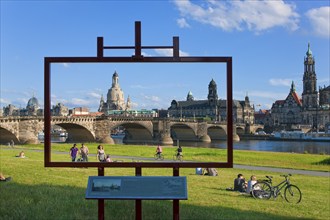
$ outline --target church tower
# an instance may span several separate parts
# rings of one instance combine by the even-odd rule
[[[119,82],[119,77],[117,72],[115,71],[112,77],[112,87],[108,90],[107,97],[107,109],[110,110],[125,110],[125,105],[124,94],[120,87]]]
[[[212,79],[210,83],[209,82],[208,91],[208,98],[209,104],[213,106],[216,105],[217,105],[218,97],[217,91],[217,87],[216,82]]]
[[[316,108],[318,104],[318,94],[316,85],[317,79],[316,80],[315,66],[315,62],[314,58],[310,49],[310,45],[308,42],[308,49],[306,53],[306,57],[304,57],[304,69],[303,84],[303,88],[302,99],[303,109],[305,109]]]

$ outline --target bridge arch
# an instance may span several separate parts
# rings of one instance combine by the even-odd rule
[[[87,128],[81,125],[73,123],[69,123],[65,122],[61,123],[62,122],[55,124],[61,127],[67,131],[68,135],[66,142],[72,143],[75,142],[94,142],[95,140],[94,134]]]
[[[8,130],[2,127],[0,127],[0,144],[7,144],[11,142],[12,141],[14,141],[14,143],[19,143],[19,141],[15,134]]]
[[[207,132],[211,139],[212,140],[226,140],[227,138],[227,133],[225,129],[221,126],[214,125],[216,126],[212,126],[208,127],[208,131]]]
[[[178,140],[189,141],[199,141],[199,140],[196,133],[196,129],[188,125],[190,124],[179,123],[178,123],[171,124],[171,128],[170,126],[171,132],[171,137],[174,141]]]
[[[149,144],[153,143],[153,134],[151,129],[143,123],[138,123],[126,122],[124,121],[120,123],[116,123],[116,125],[112,126],[110,130],[114,129],[119,126],[120,126],[124,127],[125,131],[125,136],[123,139],[123,143],[132,143],[136,144],[137,143],[146,144],[150,143]]]
[[[250,132],[253,134],[257,132],[262,131],[264,130],[264,126],[262,125],[255,125],[250,127]]]
[[[236,134],[240,136],[240,135],[244,135],[245,133],[245,128],[243,127],[237,126],[236,129]]]

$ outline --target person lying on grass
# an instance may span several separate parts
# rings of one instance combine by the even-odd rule
[[[9,181],[13,178],[9,177],[5,177],[1,172],[0,175],[0,181]]]

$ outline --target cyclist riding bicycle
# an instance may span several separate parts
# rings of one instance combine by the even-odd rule
[[[180,156],[182,156],[182,148],[179,144],[179,146],[177,150],[177,157]]]
[[[156,153],[159,157],[161,153],[162,155],[162,148],[159,144],[158,147],[156,149]]]

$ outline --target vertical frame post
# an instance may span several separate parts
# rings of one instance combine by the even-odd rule
[[[141,23],[140,21],[136,21],[135,24],[135,56],[137,59],[141,58]]]
[[[178,220],[180,219],[179,206],[179,201],[178,199],[174,199],[173,202],[173,220]],[[174,167],[173,170],[173,176],[179,176],[179,167]]]
[[[104,46],[103,37],[97,37],[97,56],[98,58],[102,58],[103,56],[103,52]]]
[[[50,76],[51,68],[51,64],[47,58],[45,58],[44,63],[44,146],[45,144],[44,161],[45,167],[47,167],[49,162],[51,161],[51,147],[50,149],[51,143],[51,136],[50,132],[51,128],[51,110],[50,112],[51,104],[51,74]]]
[[[135,199],[135,206],[136,220],[142,220],[142,201],[141,199],[137,199],[136,201]],[[141,176],[142,174],[142,168],[140,167],[136,167],[135,170],[135,176]]]
[[[232,108],[233,110],[233,106],[232,83],[232,60],[230,57],[227,63],[227,131],[227,163],[231,165],[232,168],[233,166],[233,113]]]
[[[105,204],[104,199],[98,199],[98,220],[104,220],[104,210]],[[104,167],[98,167],[98,176],[104,176]]]
[[[179,53],[179,37],[173,37],[173,56],[174,58],[178,58],[180,56]]]

